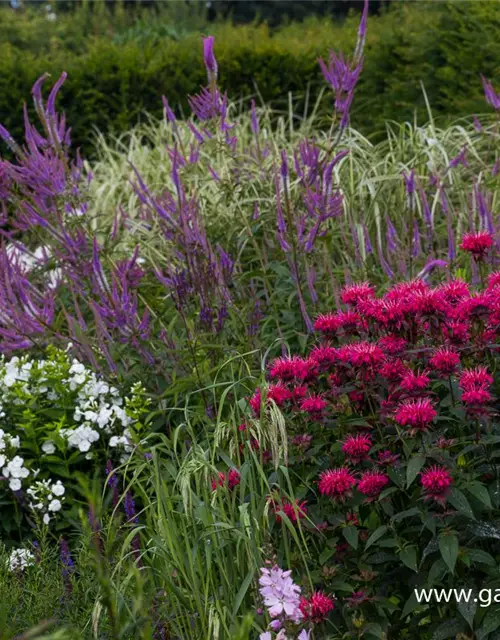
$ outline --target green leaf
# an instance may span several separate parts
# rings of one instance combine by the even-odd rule
[[[406,479],[407,483],[407,487],[409,487],[415,479],[420,471],[425,462],[425,457],[417,456],[418,457],[411,458],[408,464],[407,469]]]
[[[438,551],[439,547],[439,540],[436,536],[429,541],[429,542],[424,550],[422,559],[424,559],[429,555]]]
[[[477,608],[477,592],[474,591],[470,598],[467,599],[469,600],[461,599],[457,602],[457,607],[459,611],[464,618],[467,622],[470,628],[473,629],[473,623]]]
[[[342,532],[344,537],[351,547],[357,550],[358,546],[358,542],[359,534],[358,530],[356,526],[351,525],[344,528]]]
[[[500,610],[497,608],[493,610],[489,610],[484,619],[480,629],[484,634],[488,634],[499,629],[500,627]]]
[[[335,549],[331,549],[327,547],[323,550],[319,556],[319,561],[320,565],[324,565],[335,553]]]
[[[461,514],[474,520],[476,519],[473,512],[471,507],[466,497],[459,489],[453,488],[450,493],[447,499],[455,508]]]
[[[233,620],[237,614],[243,600],[252,581],[254,574],[254,569],[251,569],[246,576],[236,596],[233,609],[232,616]]]
[[[399,553],[399,557],[402,562],[408,567],[414,571],[418,573],[417,558],[417,552],[415,546],[410,546],[405,548]]]
[[[388,529],[386,525],[382,525],[376,529],[368,539],[365,546],[365,550],[366,550],[386,533],[387,529]]]
[[[406,510],[398,513],[394,515],[391,519],[391,523],[392,523],[417,515],[421,514],[420,513],[419,509],[415,507]]]
[[[500,540],[500,529],[491,524],[487,522],[477,522],[479,523],[470,524],[467,528],[467,532],[475,536],[475,537],[484,538],[496,539]]]
[[[469,492],[487,507],[490,509],[492,508],[491,499],[488,491],[486,487],[482,484],[478,482],[473,482],[466,487]]]
[[[453,573],[458,555],[459,547],[458,539],[456,535],[452,533],[445,533],[440,536],[439,541],[439,547],[442,557],[449,569],[451,573]]]
[[[442,558],[438,558],[431,567],[429,571],[427,582],[428,587],[433,586],[436,582],[440,582],[442,577],[447,573],[447,568]]]
[[[449,638],[454,638],[458,633],[463,632],[466,628],[464,624],[461,620],[455,618],[450,620],[446,620],[439,625],[434,632],[432,636],[432,640],[445,640]]]
[[[467,551],[467,555],[473,562],[485,564],[495,567],[497,566],[496,560],[488,553],[480,549],[471,549]]]
[[[409,615],[410,613],[420,606],[420,604],[417,599],[414,592],[413,592],[406,602],[402,612],[401,615],[401,619],[403,619]]]

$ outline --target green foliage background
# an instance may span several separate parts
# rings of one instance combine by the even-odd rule
[[[325,87],[317,62],[318,56],[327,56],[330,47],[350,54],[354,46],[358,17],[357,13],[342,26],[329,20],[314,19],[272,30],[265,25],[234,26],[228,23],[203,26],[201,14],[187,29],[169,30],[159,15],[155,30],[146,19],[128,28],[124,17],[122,32],[113,35],[94,26],[83,40],[56,22],[33,26],[33,21],[25,20],[23,29],[32,29],[28,37],[19,27],[6,29],[0,40],[0,121],[16,137],[21,137],[23,124],[19,114],[23,102],[29,99],[31,86],[37,77],[47,70],[55,77],[65,70],[70,74],[60,99],[73,129],[74,143],[90,154],[93,148],[88,134],[96,128],[104,132],[121,133],[145,117],[144,112],[162,116],[161,94],[165,94],[180,113],[187,110],[187,95],[195,93],[206,79],[202,59],[201,33],[211,32],[216,34],[216,50],[220,71],[220,85],[234,98],[258,95],[263,101],[285,109],[291,93],[299,113],[307,102],[310,106]],[[423,84],[435,117],[450,119],[485,110],[479,74],[483,73],[497,83],[500,67],[500,4],[491,2],[420,2],[411,5],[393,3],[385,14],[371,18],[368,32],[365,67],[355,101],[352,125],[374,137],[383,128],[385,120],[402,120],[427,118]],[[326,117],[330,111],[331,97],[326,93],[320,106]],[[1,12],[2,27],[7,13]]]

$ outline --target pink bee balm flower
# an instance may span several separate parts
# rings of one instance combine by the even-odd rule
[[[233,489],[236,486],[240,484],[241,478],[239,472],[235,469],[231,469],[228,473],[228,485],[229,489]]]
[[[221,487],[226,485],[229,489],[233,489],[236,486],[240,484],[241,477],[239,473],[236,469],[230,469],[228,473],[227,478],[225,473],[219,471],[217,478],[212,480],[211,487],[212,485],[212,490],[216,490],[218,486]]]
[[[379,375],[384,378],[391,382],[396,382],[400,381],[402,377],[406,374],[407,368],[403,361],[398,359],[390,360],[382,364],[378,371]]]
[[[426,499],[433,499],[440,504],[444,505],[446,501],[446,496],[452,483],[452,478],[446,468],[435,465],[421,473],[420,483],[424,489]]]
[[[416,372],[412,371],[408,371],[405,375],[401,380],[400,385],[401,388],[409,393],[418,393],[422,391],[427,388],[430,383],[429,377],[424,373]]]
[[[313,439],[312,435],[306,434],[302,434],[295,436],[292,440],[292,445],[304,451],[309,448]]]
[[[341,502],[352,495],[352,489],[357,481],[347,468],[341,467],[342,468],[331,469],[323,472],[320,476],[318,487],[321,494],[326,495],[337,501]]]
[[[378,365],[384,361],[385,355],[381,349],[376,345],[363,341],[350,345],[345,349],[348,357],[348,361],[354,366],[360,367],[365,366],[374,366]]]
[[[404,351],[407,346],[407,341],[402,338],[395,336],[390,335],[382,337],[378,341],[378,346],[386,353],[390,355],[394,355],[399,354]]]
[[[367,471],[362,476],[357,487],[358,491],[371,498],[378,496],[384,488],[389,482],[389,478],[386,474],[375,471]]]
[[[283,384],[279,383],[274,385],[273,384],[269,386],[267,395],[267,399],[274,401],[277,406],[282,406],[284,403],[292,398],[292,393]]]
[[[494,288],[500,287],[500,271],[497,271],[490,274],[489,273],[488,280],[488,289],[491,290],[496,289]]]
[[[463,237],[460,247],[463,250],[470,253],[475,260],[482,260],[493,245],[494,241],[492,235],[487,232],[480,232],[476,233],[466,233]]]
[[[328,404],[325,399],[318,395],[312,395],[306,398],[301,401],[300,406],[301,410],[315,416],[322,413]]]
[[[435,352],[433,356],[430,360],[430,363],[432,367],[443,375],[448,376],[454,373],[460,361],[459,354],[454,349],[447,347],[440,347]]]
[[[287,381],[295,379],[303,380],[310,376],[314,371],[316,364],[313,360],[309,359],[305,360],[302,358],[295,356],[291,358],[278,358],[271,363],[270,370],[271,377],[277,378],[283,381]]]
[[[331,346],[326,345],[322,346],[318,346],[314,347],[310,353],[310,359],[316,363],[321,369],[327,368],[335,364],[338,359],[337,350]]]
[[[344,304],[355,306],[361,301],[374,298],[375,294],[375,288],[367,282],[363,282],[356,284],[348,285],[343,288],[341,294],[341,299]]]
[[[367,458],[372,445],[371,437],[361,434],[351,435],[347,436],[342,445],[342,451],[352,462],[357,463]]]
[[[410,428],[410,433],[427,431],[431,422],[433,421],[437,414],[431,401],[427,398],[419,398],[417,399],[410,399],[406,400],[397,407],[394,417],[395,421],[400,425]]]
[[[218,472],[218,475],[216,479],[213,479],[211,483],[212,489],[214,491],[216,490],[218,486],[223,486],[225,482],[225,476],[224,472]]]
[[[493,377],[488,372],[486,367],[482,366],[479,366],[473,369],[465,369],[461,372],[459,380],[459,385],[465,392],[477,388],[488,388],[493,382]]]
[[[481,388],[473,388],[469,390],[462,393],[462,400],[465,404],[470,405],[482,405],[487,403],[491,401],[492,397],[489,391],[485,389]]]
[[[310,620],[317,624],[323,621],[334,608],[334,600],[320,591],[316,591],[308,599],[304,598],[301,599],[300,608],[305,619]]]
[[[421,292],[427,289],[428,285],[424,281],[419,278],[410,281],[406,281],[395,284],[385,296],[386,299],[399,300],[407,300],[413,297],[417,292]]]
[[[338,312],[319,315],[314,324],[314,329],[326,335],[331,336],[335,335],[338,331],[342,330],[346,332],[351,332],[357,329],[361,320],[359,314],[351,311],[342,311]]]
[[[465,282],[459,279],[450,280],[450,281],[439,286],[437,290],[441,291],[447,301],[452,303],[469,296],[469,285]]]
[[[293,503],[286,499],[282,499],[281,505],[274,503],[274,509],[276,513],[276,521],[281,523],[281,517],[278,513],[279,510],[284,513],[288,517],[291,522],[295,523],[300,520],[306,517],[307,511],[306,505],[307,503],[306,501],[302,501],[296,500]]]
[[[417,291],[412,297],[409,303],[411,311],[420,316],[442,316],[446,313],[449,312],[450,306],[442,292],[437,289],[426,289],[421,291]]]
[[[394,466],[399,464],[399,460],[400,456],[399,454],[394,454],[389,450],[378,451],[378,464],[386,466]]]

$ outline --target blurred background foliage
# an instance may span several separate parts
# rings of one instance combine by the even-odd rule
[[[145,119],[145,112],[162,117],[161,94],[166,95],[179,114],[187,113],[187,95],[195,93],[205,81],[202,53],[201,35],[216,34],[216,53],[220,69],[220,84],[233,99],[242,98],[246,106],[251,96],[285,111],[292,97],[296,113],[309,109],[325,88],[316,58],[328,55],[329,48],[352,52],[361,3],[314,0],[310,2],[269,1],[200,3],[191,1],[145,2],[82,2],[35,3],[23,2],[17,10],[4,2],[0,8],[0,122],[16,137],[21,138],[23,126],[19,113],[24,100],[29,103],[30,90],[35,79],[47,70],[56,78],[64,69],[70,75],[60,99],[72,126],[74,146],[82,146],[87,156],[93,153],[91,132],[97,129],[105,133],[120,134]],[[384,120],[428,120],[425,93],[436,118],[444,122],[484,110],[480,72],[496,81],[500,68],[500,3],[492,2],[373,2],[367,41],[365,67],[357,92],[352,125],[373,137],[384,128]],[[326,92],[319,105],[327,127],[332,99]]]

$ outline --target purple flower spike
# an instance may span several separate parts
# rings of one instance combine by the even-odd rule
[[[255,100],[251,99],[251,128],[253,133],[257,136],[260,132],[260,128],[258,119],[256,111]]]
[[[500,93],[496,93],[491,83],[492,82],[487,81],[484,76],[481,76],[483,86],[486,100],[495,110],[500,110]]]
[[[166,97],[162,95],[162,100],[164,107],[164,111],[165,117],[168,122],[175,122],[176,120],[175,114],[173,112],[169,105],[169,103]]]
[[[67,77],[67,73],[63,72],[60,77],[54,85],[50,93],[47,101],[47,105],[46,110],[48,115],[50,119],[54,119],[56,114],[55,113],[55,101],[58,93],[61,87],[65,81]]]
[[[369,5],[369,0],[364,0],[364,6],[362,15],[358,31],[358,36],[360,40],[364,39],[366,35],[367,25],[367,21]]]
[[[136,524],[138,523],[138,517],[136,514],[135,506],[135,502],[130,491],[127,491],[125,496],[123,505],[126,518],[128,522]]]
[[[210,80],[217,77],[217,73],[218,69],[217,62],[214,53],[214,36],[210,36],[203,39],[204,62]]]

